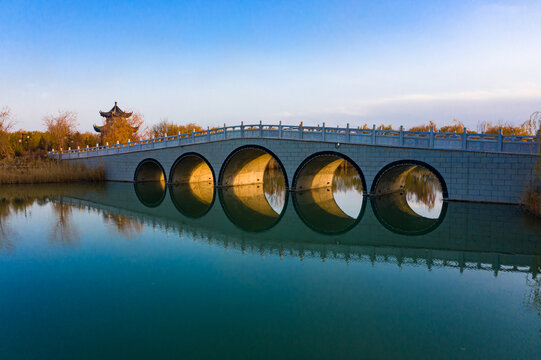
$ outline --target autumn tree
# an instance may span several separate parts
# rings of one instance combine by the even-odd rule
[[[75,132],[78,124],[77,121],[77,113],[68,111],[59,111],[58,115],[49,115],[44,117],[43,121],[48,133],[50,145],[54,148],[66,148],[70,144],[71,138]]]
[[[119,118],[114,121],[106,122],[101,129],[101,141],[103,145],[107,143],[112,144],[118,142],[122,143],[137,139],[139,137],[144,135],[145,131],[143,127],[144,117],[141,113],[133,113],[133,115],[128,118]]]
[[[166,120],[163,120],[158,123],[152,126],[150,131],[150,135],[156,138],[162,137],[166,135],[174,135],[179,133],[181,134],[190,133],[193,131],[202,131],[203,129],[202,127],[193,123],[189,123],[185,125],[180,125],[174,124]]]
[[[420,125],[409,128],[409,131],[422,132],[429,132],[432,127],[432,129],[433,131],[437,131],[437,126],[435,122],[431,121],[430,120],[428,124]]]

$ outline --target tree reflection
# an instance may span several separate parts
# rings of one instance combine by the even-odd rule
[[[72,244],[72,243],[80,238],[79,234],[78,229],[73,226],[71,221],[72,215],[72,206],[62,200],[54,201],[52,204],[53,211],[57,218],[56,222],[52,229],[49,239],[54,243]]]
[[[10,202],[6,199],[0,199],[0,251],[5,250],[11,251],[14,245],[11,239],[14,235],[7,221],[12,212],[11,210],[11,206]]]
[[[264,173],[263,184],[263,191],[268,202],[271,207],[279,214],[283,208],[285,203],[286,189],[285,178],[279,165],[277,161],[273,157],[269,162],[266,169]]]
[[[535,271],[532,275],[526,275],[526,284],[528,289],[525,295],[523,302],[524,306],[527,308],[537,312],[538,316],[541,316],[541,277],[536,275]],[[534,263],[532,268],[539,270],[541,267],[541,257],[531,257]]]
[[[128,239],[130,239],[144,231],[144,223],[138,219],[116,213],[106,212],[108,213],[103,212],[103,217],[106,223],[113,225],[118,232]]]
[[[357,170],[347,161],[343,161],[337,168],[335,171],[332,185],[333,191],[338,191],[342,192],[355,191],[362,193],[363,189],[362,182],[361,178]]]
[[[433,209],[441,198],[440,194],[442,191],[440,182],[432,172],[422,167],[417,166],[409,172],[405,180],[405,184],[404,188],[407,200],[416,203],[421,203],[429,209]]]

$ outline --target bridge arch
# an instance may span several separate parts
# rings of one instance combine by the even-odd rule
[[[169,192],[172,201],[177,210],[187,217],[197,218],[206,214],[213,205],[215,196],[214,186],[215,182],[214,170],[208,160],[199,153],[189,152],[178,157],[171,167],[169,178]]]
[[[407,175],[414,169],[419,167],[424,168],[432,173],[438,179],[441,188],[443,199],[448,199],[448,188],[445,180],[439,171],[432,166],[424,162],[416,160],[400,160],[391,163],[382,168],[377,174],[373,180],[370,192],[373,195],[383,195],[401,191],[403,192]]]
[[[250,185],[263,183],[265,172],[269,163],[273,160],[277,163],[283,176],[286,189],[288,188],[288,178],[286,170],[280,159],[271,151],[264,147],[257,145],[246,145],[237,148],[229,154],[222,165],[219,176],[218,185],[224,187],[242,185]]]
[[[292,189],[297,190],[305,190],[332,186],[336,170],[345,162],[352,166],[357,172],[361,180],[363,194],[367,193],[366,181],[363,173],[359,166],[350,158],[342,153],[331,151],[324,151],[312,154],[303,161],[297,169],[293,178]]]
[[[140,162],[136,168],[134,175],[134,182],[166,182],[166,174],[164,169],[162,165],[156,160],[152,158],[146,158]]]
[[[171,167],[169,177],[169,183],[174,184],[182,184],[203,182],[208,183],[215,184],[215,178],[214,171],[211,164],[206,158],[199,154],[194,152],[188,152],[177,158]]]

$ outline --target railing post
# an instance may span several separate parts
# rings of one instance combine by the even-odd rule
[[[182,145],[181,144],[181,133],[182,132],[178,131],[178,135],[176,136],[178,136],[177,141],[178,139],[178,146]]]
[[[400,146],[403,146],[404,144],[404,140],[403,127],[401,124],[400,129],[399,138]]]
[[[322,125],[322,141],[325,141],[326,139],[326,129],[325,122],[323,122]]]
[[[226,134],[227,130],[226,129],[227,127],[225,122],[224,125],[223,132],[224,140],[227,139],[227,132]]]
[[[303,122],[300,122],[299,129],[299,139],[303,139]]]
[[[346,142],[349,143],[350,143],[350,125],[351,124],[347,123],[346,132]]]
[[[376,145],[376,126],[377,125],[373,124],[372,133],[372,144]]]
[[[282,121],[280,121],[279,124],[279,138],[282,138],[283,134],[282,133],[283,129],[282,128]]]
[[[241,138],[244,138],[244,123],[245,122],[241,121],[241,127],[240,125],[241,129],[240,129],[241,131]]]
[[[432,125],[429,130],[429,148],[434,148],[434,128]]]
[[[467,150],[467,129],[465,126],[463,130],[462,141],[462,149]]]
[[[497,146],[498,146],[497,150],[498,152],[502,152],[503,146],[503,141],[501,128],[499,128],[498,131],[498,142]]]
[[[207,126],[207,140],[209,143],[211,139],[210,134],[210,126]]]
[[[259,127],[259,137],[261,138],[263,137],[262,126],[262,120],[260,120]]]

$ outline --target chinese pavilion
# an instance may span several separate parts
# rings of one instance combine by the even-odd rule
[[[103,128],[108,125],[115,122],[127,119],[132,116],[132,112],[123,112],[117,105],[116,101],[114,106],[109,112],[105,112],[99,111],[100,115],[105,118],[105,124],[101,126],[93,125],[95,132],[101,133]],[[134,127],[134,131],[137,131],[137,127]]]

